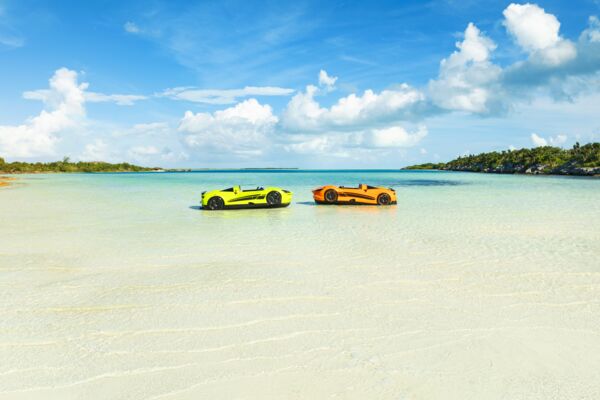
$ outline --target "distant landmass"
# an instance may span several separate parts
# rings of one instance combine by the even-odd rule
[[[65,157],[62,161],[43,163],[38,162],[36,163],[16,162],[6,163],[4,159],[0,157],[0,173],[8,174],[23,173],[73,173],[82,172],[86,173],[103,172],[132,172],[155,171],[161,171],[161,168],[151,168],[143,167],[127,163],[118,163],[114,164],[110,163],[97,161],[91,162],[71,162],[69,158]]]
[[[463,156],[445,163],[429,163],[410,166],[403,169],[412,170],[443,170],[511,174],[575,175],[580,176],[600,176],[600,143],[591,143],[581,146],[577,143],[570,149],[565,149],[549,146],[538,147],[531,149],[510,150],[499,152],[491,152],[474,155]]]
[[[34,163],[20,162],[14,162],[8,163],[0,156],[0,174],[16,174],[39,173],[87,173],[110,172],[191,172],[196,171],[229,170],[235,171],[244,170],[296,170],[299,168],[293,167],[269,167],[224,169],[218,168],[196,168],[198,169],[187,168],[165,169],[157,167],[144,167],[126,163],[109,163],[100,161],[82,162],[71,162],[69,158],[65,157],[62,161],[44,163],[38,162]]]

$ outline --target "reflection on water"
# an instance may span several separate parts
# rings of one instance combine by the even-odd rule
[[[213,221],[218,220],[237,219],[242,220],[251,219],[274,220],[287,219],[290,214],[290,210],[289,206],[284,208],[261,208],[212,210],[205,210],[198,206],[191,206],[190,209],[198,212],[202,217]]]

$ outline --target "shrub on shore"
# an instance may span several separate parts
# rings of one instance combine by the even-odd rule
[[[475,155],[462,156],[446,163],[434,164],[430,163],[411,166],[405,169],[431,169],[499,173],[561,174],[568,175],[595,175],[600,174],[600,143],[590,143],[582,146],[577,142],[571,149],[565,149],[549,146],[538,147],[531,149],[523,149],[483,153]]]
[[[151,168],[143,167],[127,163],[110,163],[97,161],[89,162],[71,162],[69,158],[65,157],[62,161],[44,163],[38,162],[34,163],[20,162],[19,161],[8,163],[2,158],[0,158],[0,173],[47,173],[60,172],[65,173],[84,172],[88,173],[99,172],[136,172],[160,170],[159,168]]]

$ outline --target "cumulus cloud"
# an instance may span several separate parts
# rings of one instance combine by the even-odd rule
[[[600,25],[597,18],[593,16],[589,18],[589,24],[575,43],[560,36],[560,23],[554,15],[546,13],[543,9],[534,4],[517,5],[512,3],[504,12],[505,18],[504,24],[517,43],[528,55],[527,60],[519,61],[505,68],[501,83],[511,94],[513,99],[528,98],[540,93],[549,95],[556,100],[572,100],[580,94],[600,89]]]
[[[101,139],[95,139],[93,142],[86,144],[82,153],[78,158],[83,161],[113,161],[111,151],[107,143]]]
[[[581,38],[592,43],[600,43],[600,20],[595,16],[589,16],[589,25],[587,29],[583,31]]]
[[[278,121],[270,105],[262,105],[255,99],[251,98],[229,108],[211,113],[194,113],[188,110],[180,122],[178,130],[184,134],[183,143],[190,148],[203,148],[219,153],[228,153],[241,156],[253,156],[262,154],[263,150],[268,144],[268,136],[273,130]]]
[[[533,144],[537,147],[547,146],[548,144],[547,140],[540,136],[535,133],[532,133],[530,137]]]
[[[346,132],[329,132],[316,135],[295,134],[289,137],[290,142],[283,146],[285,151],[301,154],[321,155],[325,153],[329,156],[346,158],[358,154],[375,153],[384,150],[394,150],[412,147],[418,144],[427,134],[427,129],[423,126],[412,132],[407,131],[404,127],[396,125],[383,128],[377,128]]]
[[[112,101],[118,104],[127,105],[146,97],[134,95],[107,95],[88,91],[89,83],[78,83],[78,72],[65,68],[59,68],[50,79],[48,89],[28,91],[23,93],[23,99],[38,100],[44,102],[44,108],[39,115],[29,118],[22,125],[6,126],[0,126],[0,155],[6,157],[25,157],[29,158],[54,155],[56,146],[62,137],[68,132],[82,129],[87,124],[85,103],[90,102]],[[107,147],[105,143],[99,142],[89,143],[84,152],[85,157],[98,156],[93,159],[100,159],[103,154],[99,154],[99,149]]]
[[[448,58],[441,61],[440,70],[438,79],[429,82],[429,93],[434,104],[443,109],[455,111],[464,111],[474,113],[489,113],[498,108],[496,96],[499,90],[497,86],[498,79],[501,73],[501,68],[489,62],[490,55],[496,48],[495,43],[487,37],[473,24],[469,23],[464,33],[464,41],[456,43],[457,50]]]
[[[377,93],[369,89],[360,94],[353,93],[340,98],[330,107],[322,107],[315,97],[329,91],[338,77],[331,77],[322,69],[319,75],[319,84],[322,88],[309,84],[304,91],[297,94],[292,98],[282,113],[281,122],[277,127],[286,142],[282,145],[285,151],[301,154],[326,154],[333,157],[350,157],[372,153],[387,149],[397,149],[415,146],[427,133],[426,127],[420,127],[414,132],[409,132],[397,122],[413,118],[422,111],[417,109],[424,104],[425,96],[422,92],[404,84]]]
[[[407,132],[402,126],[393,126],[388,128],[374,129],[367,134],[363,143],[374,148],[389,148],[412,147],[419,143],[427,134],[427,129],[422,125],[417,131],[412,133]]]
[[[560,23],[554,15],[545,12],[544,9],[535,4],[518,4],[512,3],[503,12],[505,19],[503,22],[508,31],[522,48],[530,54],[530,57],[537,62],[550,65],[559,65],[574,58],[577,53],[575,46],[572,42],[561,37],[559,33]]]
[[[339,77],[329,76],[328,74],[325,70],[321,69],[319,73],[319,86],[324,87],[328,90],[332,90],[333,89],[338,78]]]
[[[293,89],[266,86],[266,87],[247,86],[241,89],[198,89],[190,87],[180,87],[167,89],[159,95],[176,100],[183,100],[191,102],[210,104],[231,104],[236,102],[238,98],[242,98],[252,96],[287,96],[293,93]]]
[[[288,104],[282,115],[282,123],[285,128],[292,131],[319,131],[325,129],[335,129],[348,128],[352,129],[382,121],[391,121],[409,117],[412,111],[412,107],[424,100],[424,95],[419,91],[404,84],[395,89],[385,90],[379,93],[369,90],[364,91],[362,95],[352,94],[341,98],[329,108],[322,107],[315,99],[318,88],[312,85],[307,86],[305,92],[296,94]]]
[[[283,147],[285,151],[298,154],[313,155],[327,154],[334,157],[349,157],[349,152],[344,150],[344,146],[346,145],[347,138],[333,135],[307,136],[299,135],[290,143],[284,145]]]
[[[530,137],[533,144],[537,147],[552,145],[553,146],[560,146],[567,141],[567,136],[563,134],[559,134],[553,137],[546,139],[542,137],[535,133],[532,133]]]
[[[566,142],[567,140],[567,136],[563,134],[560,134],[550,138],[550,143],[555,146],[560,146]]]
[[[45,109],[38,115],[29,119],[25,123],[15,126],[0,126],[0,155],[7,157],[33,157],[54,154],[55,146],[59,140],[59,134],[66,130],[74,128],[81,122],[85,115],[85,91],[87,83],[78,83],[77,72],[62,68],[57,70],[49,81],[49,87],[44,97]]]

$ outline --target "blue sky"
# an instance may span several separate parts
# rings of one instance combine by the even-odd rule
[[[587,142],[600,139],[600,22],[600,1],[516,3],[492,1],[332,1],[328,2],[232,1],[54,1],[0,0],[0,156],[10,160],[52,160],[67,156],[79,160],[125,161],[169,167],[236,167],[263,166],[393,168],[420,162],[447,160],[465,153],[550,144],[568,147],[576,141]]]

